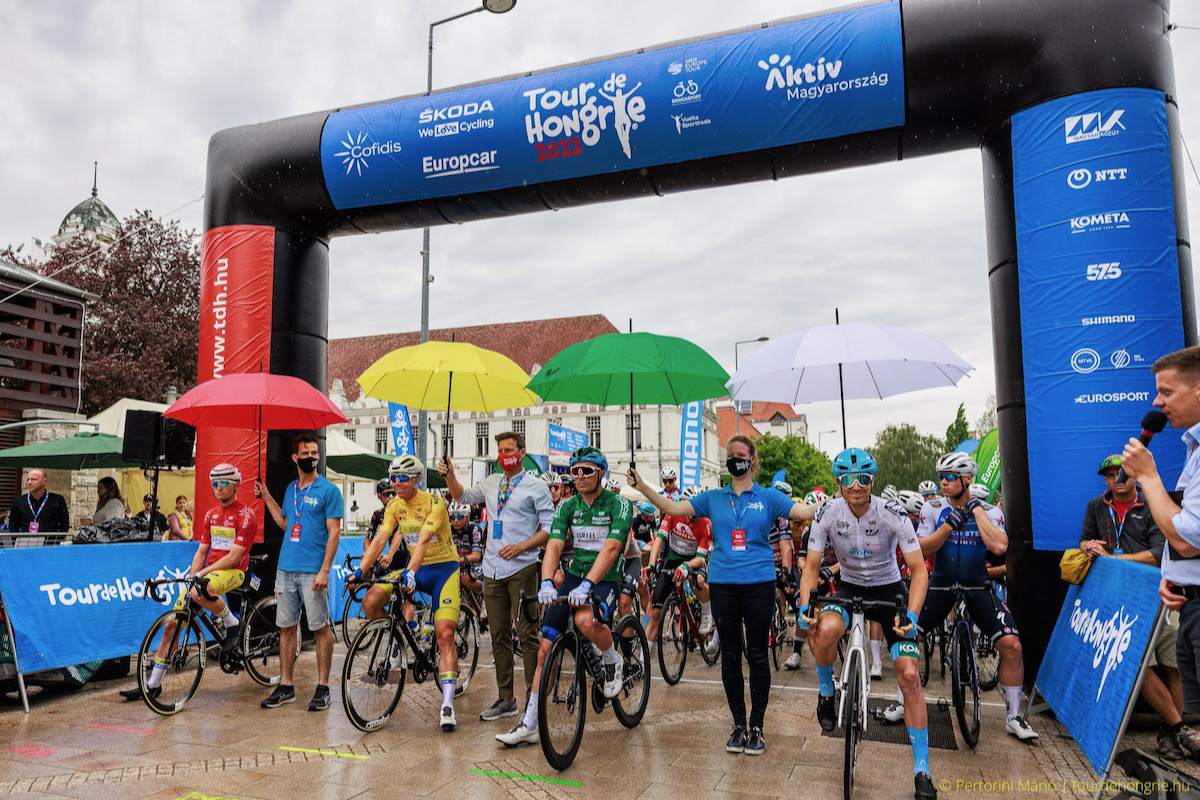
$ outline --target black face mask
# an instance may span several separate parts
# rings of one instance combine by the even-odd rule
[[[315,457],[310,457],[306,458],[299,458],[297,461],[297,465],[302,472],[308,473],[312,473],[316,471],[319,459]]]
[[[726,464],[727,469],[732,476],[737,477],[743,476],[750,471],[752,464],[752,459],[728,458]]]

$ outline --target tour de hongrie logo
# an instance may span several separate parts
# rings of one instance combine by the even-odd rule
[[[522,93],[528,104],[525,109],[525,124],[528,144],[535,146],[539,161],[581,155],[585,148],[592,148],[601,143],[603,132],[612,130],[626,158],[632,159],[632,134],[646,119],[646,101],[640,93],[641,81],[634,82],[626,73],[611,72],[601,82],[581,81],[568,87],[550,85],[533,88]]]
[[[401,142],[397,140],[380,142],[371,140],[370,134],[364,131],[360,131],[354,134],[347,132],[346,137],[339,142],[344,149],[333,154],[334,158],[340,158],[342,163],[346,168],[346,176],[353,172],[360,176],[369,166],[370,158],[379,155],[388,155],[401,152]]]

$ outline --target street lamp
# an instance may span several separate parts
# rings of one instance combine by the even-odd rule
[[[429,25],[427,73],[427,94],[432,94],[432,76],[435,27],[485,10],[497,14],[506,13],[514,8],[517,0],[483,0],[478,7],[434,22]],[[419,342],[424,343],[429,339],[429,286],[432,281],[430,273],[430,227],[423,228],[421,299],[421,324]],[[418,455],[422,463],[426,462],[427,449],[428,413],[421,409],[418,420],[418,430],[422,433],[418,441]],[[450,421],[447,416],[446,424]]]
[[[818,435],[819,448],[823,453],[823,441],[822,436],[828,433],[835,433],[838,431],[835,429],[830,429],[832,430],[820,431]]]
[[[738,348],[741,344],[767,342],[770,338],[764,336],[756,339],[735,342],[735,374],[739,364]],[[741,414],[738,407],[738,401],[735,400],[734,403],[736,430],[737,434],[740,435],[740,420]]]

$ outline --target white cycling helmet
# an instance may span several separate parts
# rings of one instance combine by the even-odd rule
[[[945,454],[939,458],[936,464],[936,472],[945,473],[966,477],[975,476],[978,472],[978,464],[966,454],[958,451]]]
[[[704,491],[700,486],[686,486],[681,492],[680,499],[683,500],[689,500],[697,496]]]
[[[415,456],[406,454],[395,457],[389,465],[388,472],[390,476],[400,476],[419,477],[424,474],[424,467],[421,461]]]
[[[460,515],[469,516],[470,512],[470,505],[458,501],[454,501],[448,504],[448,511],[449,515]]]
[[[920,512],[925,502],[924,498],[919,492],[908,490],[901,490],[899,493],[899,501],[906,511],[911,514]]]
[[[210,482],[220,480],[232,480],[240,483],[242,479],[242,475],[237,467],[228,463],[221,463],[210,469],[209,478]]]
[[[787,482],[783,480],[773,481],[772,488],[781,492],[790,497],[793,491],[792,486]]]
[[[677,473],[675,469],[670,467],[661,469],[660,474],[660,478],[662,481],[673,480],[677,480]]]
[[[983,501],[987,501],[991,492],[990,488],[987,484],[981,483],[972,483],[969,487],[970,494],[974,498]]]
[[[925,495],[931,494],[935,495],[938,493],[939,487],[933,481],[925,480],[920,483],[917,490],[920,494]]]
[[[881,493],[882,499],[900,502],[900,495],[895,486],[888,484]]]
[[[805,495],[804,499],[804,503],[808,505],[816,504],[820,503],[828,498],[828,496],[824,491],[818,490],[813,490]]]

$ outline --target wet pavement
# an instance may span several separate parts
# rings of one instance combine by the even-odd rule
[[[124,702],[116,692],[135,686],[135,678],[95,682],[76,693],[36,692],[27,716],[14,692],[0,701],[0,793],[21,797],[248,799],[457,797],[466,798],[638,798],[648,800],[719,798],[841,798],[843,740],[822,736],[815,718],[816,678],[810,652],[798,672],[775,671],[765,729],[766,753],[757,757],[724,753],[730,726],[718,666],[708,667],[698,658],[689,659],[683,681],[671,688],[655,673],[648,711],[638,728],[624,729],[609,709],[598,715],[589,710],[582,747],[572,767],[560,774],[548,766],[538,745],[506,750],[492,738],[514,726],[516,718],[482,723],[477,715],[497,698],[486,635],[475,680],[456,704],[459,728],[448,735],[437,726],[441,695],[434,681],[407,684],[399,709],[385,728],[363,735],[345,718],[335,677],[332,707],[319,713],[305,710],[315,682],[315,654],[306,648],[297,664],[297,703],[268,711],[258,705],[268,692],[244,675],[231,676],[210,665],[194,701],[179,715],[159,718],[139,702]],[[958,750],[932,749],[931,763],[940,798],[1049,796],[1091,797],[1096,778],[1065,730],[1046,714],[1031,720],[1041,739],[1027,745],[1004,733],[1004,711],[999,691],[986,694],[981,741],[973,752],[957,737]],[[907,745],[868,741],[860,745],[856,798],[912,798],[911,751]],[[1154,730],[1129,733],[1122,744],[1154,752]],[[872,698],[895,694],[896,688],[889,663],[883,681],[874,682]],[[950,696],[948,686],[934,675],[927,690],[928,701]],[[340,675],[343,650],[337,646],[333,673]],[[1200,776],[1200,764],[1188,762],[1181,768]],[[524,685],[518,664],[518,691]]]

